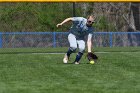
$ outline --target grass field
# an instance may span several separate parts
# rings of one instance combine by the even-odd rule
[[[99,57],[100,59],[97,64],[91,65],[92,64],[87,64],[88,62],[83,55],[83,57],[80,65],[70,64],[63,64],[62,61],[64,54],[46,54],[49,52],[65,52],[67,51],[62,48],[63,49],[56,49],[58,48],[52,49],[0,49],[0,93],[140,93],[140,48],[136,48],[130,47],[132,48],[97,48],[94,50]],[[71,57],[70,62],[73,62],[74,59],[76,54],[73,54]]]

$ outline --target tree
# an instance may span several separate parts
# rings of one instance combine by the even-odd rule
[[[135,26],[134,30],[139,30],[140,32],[140,3],[131,3],[130,12],[131,10],[131,15],[134,21],[134,26]]]

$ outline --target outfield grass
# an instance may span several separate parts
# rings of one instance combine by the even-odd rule
[[[0,48],[0,54],[10,54],[25,53],[65,53],[67,51],[68,47],[61,47],[57,48]],[[91,51],[98,52],[140,52],[140,47],[112,47],[114,48],[106,47],[96,47],[91,49],[94,49]],[[87,48],[86,51],[87,53]]]
[[[102,49],[96,49],[96,53],[99,57],[98,63],[94,64],[95,65],[87,64],[89,62],[83,57],[80,65],[70,64],[64,64],[62,63],[62,59],[64,55],[65,54],[41,54],[39,53],[49,52],[49,51],[42,49],[16,49],[14,50],[10,49],[0,50],[1,51],[0,58],[0,93],[140,93],[140,51],[136,48],[128,48],[123,50],[120,48],[114,48],[116,49],[112,52],[108,53],[98,53],[98,51],[104,50]],[[74,60],[76,54],[73,54],[70,59],[70,63]],[[30,52],[40,52],[37,54],[33,54]],[[107,51],[107,49],[103,51]],[[12,52],[8,52],[8,50],[10,51]],[[108,50],[109,52],[109,47]]]

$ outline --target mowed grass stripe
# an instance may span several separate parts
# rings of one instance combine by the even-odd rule
[[[63,64],[62,61],[63,56],[61,53],[60,55],[56,54],[51,55],[47,54],[42,55],[38,54],[35,55],[31,54],[24,54],[20,55],[16,54],[1,54],[0,57],[0,92],[3,93],[56,93],[60,93],[58,92],[65,93],[138,93],[140,92],[139,85],[140,81],[139,68],[140,64],[138,55],[140,55],[140,53],[126,54],[128,53],[109,53],[105,54],[100,53],[97,55],[101,58],[100,59],[98,63],[94,65],[86,64],[89,61],[83,57],[80,65],[68,64]],[[71,57],[70,62],[73,62],[74,59],[76,54],[73,54]]]

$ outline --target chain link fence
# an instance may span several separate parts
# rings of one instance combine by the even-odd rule
[[[3,48],[46,48],[50,47],[54,48],[59,47],[68,47],[69,45],[68,38],[67,40],[68,33],[64,32],[16,32],[12,33],[0,33],[0,47]],[[95,32],[93,36],[93,46],[96,47],[136,47],[140,46],[140,32]]]
[[[94,47],[111,47],[140,46],[140,25],[139,27],[140,21],[140,3],[114,3],[110,2],[106,3],[97,3],[92,2],[84,3],[68,3],[70,2],[65,3],[59,2],[61,3],[30,3],[24,2],[22,3],[19,2],[15,3],[0,3],[0,48],[31,48],[62,47],[68,47],[69,45],[67,38],[68,33],[67,33],[69,29],[71,24],[69,23],[62,26],[64,27],[58,28],[55,25],[61,22],[66,18],[75,16],[79,16],[86,17],[91,14],[96,16],[95,23],[92,25],[95,29],[93,39],[93,43]]]

